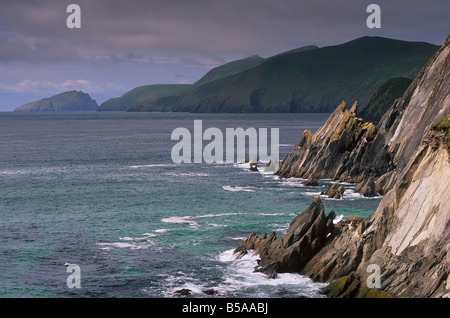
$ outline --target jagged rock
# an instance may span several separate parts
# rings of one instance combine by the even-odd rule
[[[450,297],[449,275],[450,269],[450,212],[448,208],[450,183],[450,160],[447,144],[450,136],[447,122],[450,110],[450,36],[445,44],[426,65],[402,98],[397,101],[384,116],[380,127],[386,136],[386,146],[390,149],[396,169],[387,173],[379,180],[375,181],[375,188],[379,183],[390,184],[375,213],[371,216],[358,223],[350,222],[349,218],[336,224],[331,239],[304,267],[304,272],[316,280],[332,282],[326,290],[329,297],[389,297],[393,295],[397,297]],[[369,275],[367,269],[370,264],[377,264],[381,270],[381,289],[369,288],[365,282]],[[365,183],[373,183],[367,177]]]
[[[364,182],[371,188],[384,195],[375,213],[363,220],[353,216],[332,226],[331,214],[326,218],[319,198],[315,199],[311,206],[292,221],[284,238],[248,237],[249,247],[255,247],[261,259],[258,265],[271,271],[302,271],[316,281],[331,283],[325,291],[331,297],[450,297],[450,211],[448,207],[450,200],[450,162],[449,147],[450,133],[450,35],[443,46],[424,67],[403,96],[395,102],[383,117],[375,132],[368,123],[362,123],[341,105],[330,117],[326,124],[315,133],[305,132],[300,142],[289,155],[285,157],[279,171],[280,176],[348,178],[356,182]],[[369,276],[368,265],[379,265],[381,272],[381,289],[370,288],[366,282]],[[331,222],[330,228],[323,223]]]
[[[259,254],[260,258],[256,270],[265,273],[272,278],[276,277],[276,272],[300,272],[306,263],[323,245],[327,241],[327,237],[333,230],[334,226],[332,222],[335,216],[334,211],[331,211],[328,216],[325,216],[323,205],[318,195],[307,209],[298,215],[290,224],[284,237],[277,238],[274,232],[268,238],[266,234],[260,237],[253,233],[235,249],[235,253],[239,256],[244,254],[251,250]]]
[[[327,190],[321,192],[322,195],[326,195],[330,198],[337,199],[341,199],[343,198],[344,190],[345,190],[343,186],[342,185],[334,184]]]
[[[358,184],[355,189],[355,192],[357,192],[361,194],[366,197],[372,197],[377,195],[376,187],[374,178],[372,177],[365,181],[364,181]]]
[[[394,154],[392,149],[387,148],[385,144],[386,140],[384,134],[370,122],[365,122],[357,116],[357,102],[352,106],[350,110],[346,109],[346,105],[343,101],[331,115],[323,127],[317,130],[314,134],[309,131],[304,132],[300,141],[289,154],[284,157],[277,172],[280,177],[319,178],[329,178],[336,180],[350,182],[360,182],[370,177],[378,178],[387,172],[393,170],[392,158]]]
[[[303,185],[308,186],[319,186],[319,183],[317,179],[315,178],[310,178],[308,179],[302,183]]]

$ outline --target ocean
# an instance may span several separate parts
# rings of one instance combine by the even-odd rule
[[[303,186],[300,179],[280,179],[271,173],[250,171],[248,164],[219,162],[215,163],[174,163],[171,158],[171,149],[177,142],[170,139],[174,128],[183,127],[193,131],[194,120],[202,120],[203,128],[216,127],[225,132],[225,128],[279,128],[279,145],[280,159],[298,143],[304,129],[315,131],[326,122],[329,114],[222,114],[89,112],[85,113],[0,113],[0,298],[65,298],[70,297],[105,298],[180,297],[176,290],[189,289],[192,297],[265,297],[269,298],[294,297],[323,297],[319,290],[325,285],[311,281],[308,277],[294,273],[281,274],[275,279],[269,279],[264,274],[253,272],[257,257],[249,254],[237,260],[232,252],[251,232],[283,235],[290,221],[310,205],[314,197],[335,182],[321,179],[319,188]],[[326,212],[336,211],[336,221],[351,215],[366,217],[375,212],[381,198],[365,198],[353,192],[355,185],[343,183],[346,190],[342,201],[322,197]],[[71,281],[73,272],[68,270],[70,264],[78,265],[78,276]],[[70,289],[70,282],[77,280],[79,286]]]

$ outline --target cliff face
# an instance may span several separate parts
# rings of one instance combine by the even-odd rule
[[[449,38],[443,46],[422,69],[406,91],[402,98],[396,100],[376,126],[358,117],[356,102],[351,109],[345,110],[345,101],[334,111],[324,126],[314,134],[308,131],[304,132],[300,142],[294,148],[291,153],[284,158],[277,173],[280,177],[325,178],[350,182],[363,182],[373,178],[375,183],[376,191],[382,194],[386,193],[394,184],[398,174],[406,165],[431,125],[445,118],[450,113],[450,87]]]
[[[346,111],[343,104],[334,112],[326,124],[314,134],[305,131],[301,141],[283,161],[279,171],[280,176],[313,176],[355,181],[366,181],[371,178],[385,194],[373,216],[364,219],[353,217],[325,229],[328,233],[305,259],[296,261],[294,268],[274,267],[283,270],[302,272],[319,281],[331,283],[324,291],[331,297],[450,297],[450,209],[448,204],[450,189],[449,133],[450,121],[450,36],[443,46],[424,67],[403,96],[395,102],[374,130],[356,116],[355,108]],[[257,251],[261,251],[261,264],[275,264],[279,261],[271,249],[286,250],[286,245],[273,244],[276,240],[252,238],[259,242]],[[374,265],[380,269],[380,287],[374,288],[367,283]],[[302,225],[292,222],[287,232],[301,231]],[[320,199],[316,198],[310,208],[300,214],[320,208]],[[249,246],[244,242],[237,251],[241,253]],[[319,218],[325,218],[323,209]],[[368,167],[370,162],[376,167]]]

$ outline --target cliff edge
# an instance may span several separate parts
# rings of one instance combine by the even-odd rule
[[[345,103],[341,104],[330,117],[326,124],[314,134],[308,131],[304,132],[300,142],[283,160],[278,173],[281,177],[332,178],[336,180],[365,183],[372,181],[384,196],[375,213],[366,219],[352,217],[333,225],[330,221],[335,216],[332,211],[327,217],[319,197],[291,223],[285,236],[277,239],[275,234],[258,238],[254,233],[235,250],[240,255],[250,249],[256,250],[261,258],[258,270],[265,272],[271,277],[276,277],[276,272],[286,271],[304,273],[318,281],[331,283],[323,290],[329,297],[450,297],[450,209],[449,205],[450,181],[449,145],[450,141],[450,35],[442,47],[423,68],[401,98],[397,99],[376,127],[358,117],[355,103],[351,109],[345,109]],[[379,286],[370,284],[374,268],[379,270],[378,276]]]

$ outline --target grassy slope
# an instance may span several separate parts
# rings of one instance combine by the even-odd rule
[[[174,106],[173,111],[210,112],[331,112],[343,99],[351,103],[356,99],[363,108],[374,91],[388,79],[399,76],[413,78],[424,64],[439,47],[427,43],[402,41],[376,37],[364,37],[340,45],[305,51],[293,51],[275,56],[252,68],[242,72],[194,87]]]
[[[228,76],[235,74],[254,67],[263,62],[265,59],[257,55],[254,55],[247,58],[230,62],[212,69],[204,75],[201,79],[197,81],[194,85],[199,85],[219,79]]]
[[[412,80],[407,78],[401,77],[393,78],[389,80],[380,86],[377,90],[371,97],[367,105],[359,115],[366,121],[372,122],[376,124],[381,119],[384,114],[391,106],[396,99],[402,96],[406,90],[412,82]]]
[[[137,103],[145,100],[151,98],[156,98],[192,86],[188,84],[157,84],[155,85],[148,85],[135,88],[129,91],[120,97],[116,98],[112,98],[106,101],[100,105],[99,110],[102,111],[125,111]]]

